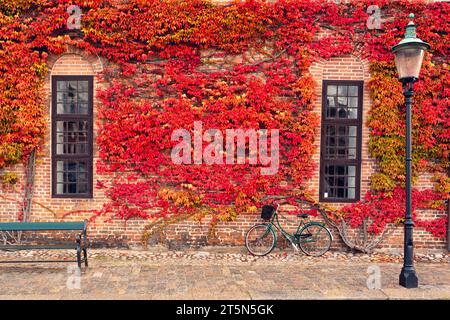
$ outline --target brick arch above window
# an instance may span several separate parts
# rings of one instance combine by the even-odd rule
[[[51,69],[50,76],[63,75],[94,75],[93,66],[82,56],[74,54],[62,54],[54,64]]]
[[[83,51],[73,47],[69,47],[67,51],[61,55],[51,55],[47,61],[47,65],[50,71],[49,74],[50,77],[54,75],[96,75],[103,71],[103,62],[101,58],[95,55],[90,55]]]
[[[321,59],[313,63],[310,68],[310,71],[313,77],[318,83],[324,80],[362,80],[366,81],[370,79],[369,65],[369,61],[360,57],[356,54],[354,55],[347,55],[338,57],[334,57],[326,60],[325,59]]]

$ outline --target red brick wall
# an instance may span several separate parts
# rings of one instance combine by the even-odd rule
[[[99,209],[106,200],[103,192],[94,188],[94,199],[56,199],[51,197],[51,137],[50,133],[51,105],[51,75],[94,75],[94,122],[96,118],[98,102],[95,98],[95,90],[107,84],[101,82],[100,74],[104,63],[99,57],[90,56],[71,48],[65,55],[49,58],[49,73],[45,90],[47,98],[47,132],[45,138],[45,144],[37,159],[34,200],[32,206],[31,221],[55,221],[89,219],[92,215],[92,210]],[[368,151],[369,130],[366,125],[370,104],[370,100],[367,82],[370,78],[367,62],[353,55],[319,61],[311,66],[311,72],[316,81],[317,89],[316,113],[321,116],[321,104],[322,80],[363,80],[364,84],[361,196],[369,189],[369,178],[376,168],[374,160],[370,158]],[[256,215],[242,215],[234,222],[221,222],[216,225],[214,237],[210,233],[210,216],[200,222],[191,220],[179,222],[168,227],[162,236],[163,242],[176,246],[182,244],[193,245],[211,244],[234,245],[242,245],[245,231],[260,218]],[[89,225],[89,234],[93,245],[127,245],[140,244],[145,227],[150,221],[137,219],[126,221],[113,220],[105,223],[108,217],[100,217]],[[13,221],[17,219],[18,205],[17,201],[21,200],[11,187],[2,191],[3,198],[0,198],[0,221]],[[444,250],[445,242],[422,230],[415,230],[416,246],[420,249],[431,249]],[[398,249],[402,248],[403,238],[402,228],[397,227],[381,245],[385,248]],[[317,127],[316,144],[318,148],[313,158],[318,167],[320,159],[320,131]],[[310,189],[319,190],[319,171],[317,170],[309,183]],[[431,186],[430,176],[425,174],[418,183],[419,187]],[[94,143],[94,182],[101,177],[96,174],[95,163],[98,159],[98,151]],[[436,216],[436,212],[422,212],[419,216],[423,219],[430,219]],[[334,247],[339,249],[344,247],[337,234],[333,231],[335,240]],[[16,165],[15,169],[23,179],[23,168]],[[290,217],[291,227],[298,221],[295,217]],[[98,126],[94,125],[94,141]],[[152,236],[150,243],[154,242],[156,238]],[[343,204],[333,204],[335,208]],[[72,211],[78,213],[66,215]],[[231,60],[239,60],[239,56]]]

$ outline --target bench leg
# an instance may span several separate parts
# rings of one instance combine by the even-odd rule
[[[87,252],[86,246],[84,249],[83,247],[83,255],[85,266],[86,267],[88,267]]]
[[[85,267],[88,267],[88,263],[87,250],[87,234],[86,230],[84,230],[83,235],[83,252]]]
[[[81,269],[81,238],[78,234],[77,236],[77,240],[76,238],[77,246],[77,263],[79,268]]]

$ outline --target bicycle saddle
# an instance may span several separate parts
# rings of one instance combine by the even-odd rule
[[[305,219],[303,218],[308,218],[309,216],[309,214],[298,214],[297,217],[301,218]]]

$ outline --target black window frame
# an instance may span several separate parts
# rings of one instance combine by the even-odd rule
[[[353,203],[360,200],[361,184],[362,145],[363,103],[364,81],[356,80],[323,80],[322,85],[322,101],[321,124],[321,135],[320,158],[319,189],[319,202],[340,203]],[[325,129],[327,125],[338,125],[355,126],[357,127],[356,150],[356,155],[355,159],[325,159],[326,147],[326,134]],[[329,85],[333,85],[358,86],[358,104],[357,119],[341,118],[333,118],[331,119],[326,117],[327,107],[327,89]],[[324,197],[325,187],[325,166],[330,164],[339,165],[355,165],[355,197],[350,199],[348,198]]]
[[[52,134],[52,144],[51,142],[52,154],[51,166],[52,172],[52,198],[63,198],[68,199],[75,198],[88,199],[93,198],[93,123],[94,125],[93,116],[93,76],[75,76],[69,75],[67,76],[52,76],[52,86],[51,90],[52,112],[51,116]],[[72,114],[57,114],[57,81],[88,81],[88,109],[87,114],[76,113]],[[57,121],[86,121],[88,128],[87,141],[88,151],[85,155],[81,154],[71,154],[57,155]],[[65,193],[61,194],[57,193],[57,162],[63,160],[86,161],[87,165],[87,193]]]

